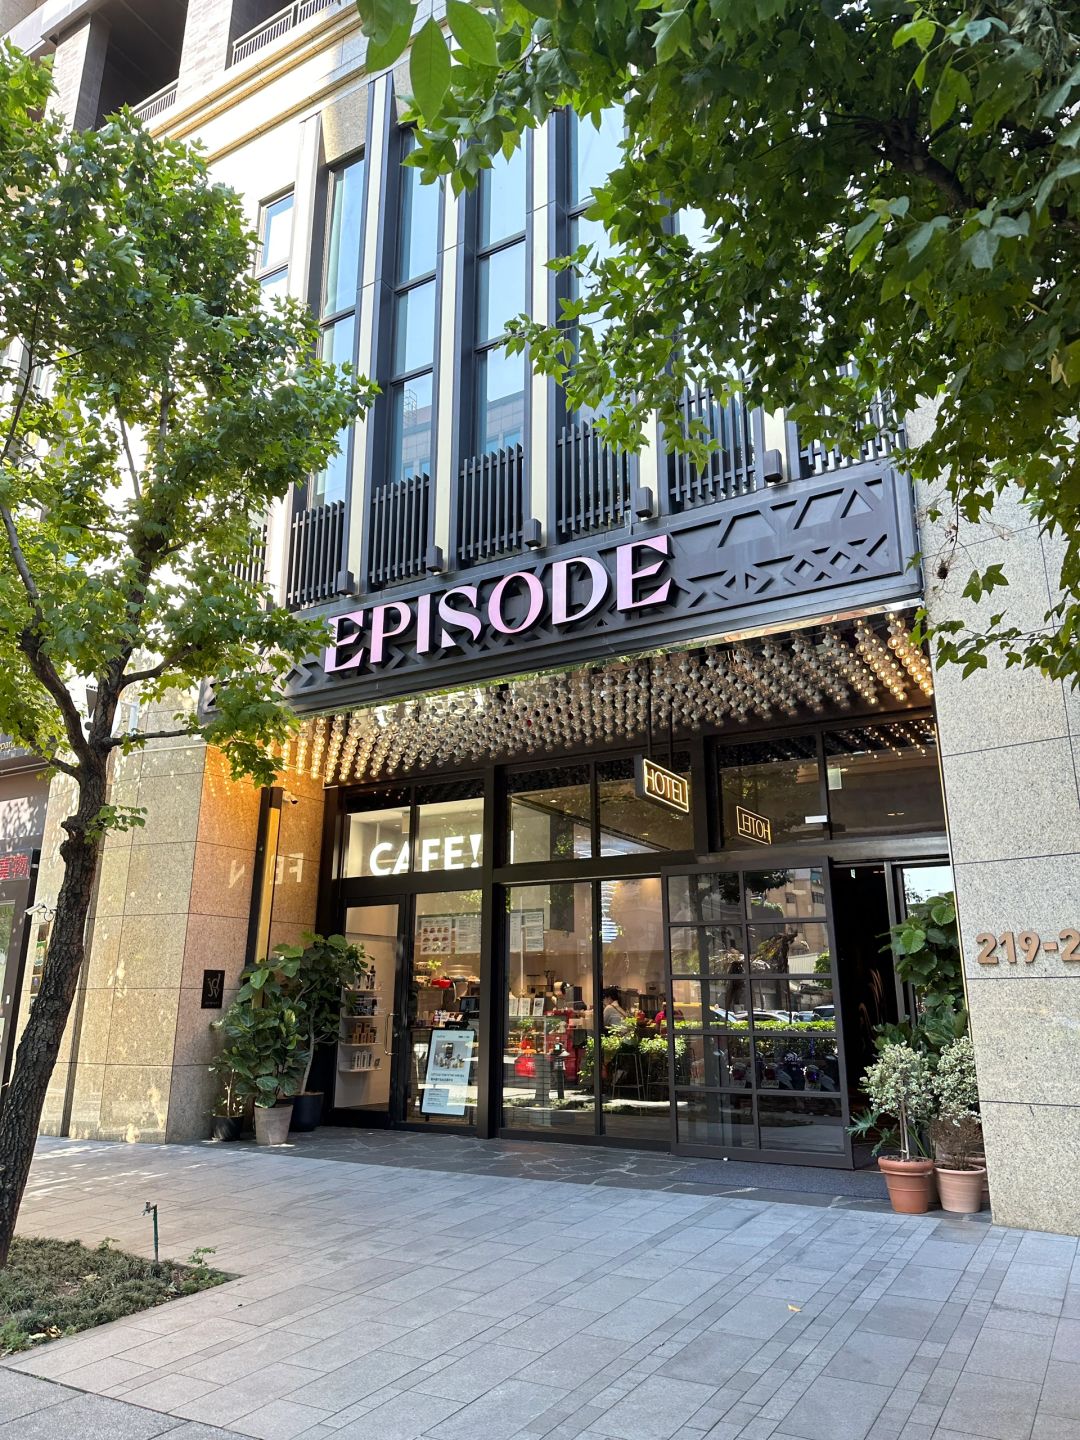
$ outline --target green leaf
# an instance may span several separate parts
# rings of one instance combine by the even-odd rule
[[[365,57],[365,65],[368,73],[385,69],[393,65],[404,52],[408,45],[412,27],[411,17],[390,33],[388,39],[380,45],[370,39]]]
[[[414,100],[422,116],[428,121],[437,116],[450,84],[451,72],[451,59],[445,36],[434,19],[429,19],[416,36],[410,58],[410,78]]]
[[[903,25],[894,33],[892,41],[892,48],[896,49],[911,41],[915,42],[923,52],[928,49],[934,38],[937,28],[936,22],[928,17],[911,21]]]
[[[541,18],[550,20],[555,19],[558,13],[557,0],[518,0],[526,11]]]
[[[494,30],[488,18],[463,0],[447,0],[446,11],[449,27],[456,41],[467,56],[479,64],[493,67],[499,64]]]
[[[980,226],[974,234],[961,246],[961,252],[975,269],[992,270],[999,242],[999,236],[990,229]]]
[[[655,45],[657,61],[663,63],[672,60],[680,51],[688,55],[692,53],[692,30],[688,8],[684,6],[678,10],[662,12],[657,22],[649,28],[654,32],[656,38]]]
[[[937,215],[928,221],[924,222],[915,228],[908,237],[905,246],[909,258],[913,260],[920,255],[938,232],[947,229],[951,223],[946,215]]]

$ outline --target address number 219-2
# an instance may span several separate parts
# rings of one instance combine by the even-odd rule
[[[1015,964],[1020,960],[1028,964],[1034,962],[1041,948],[1046,954],[1059,954],[1062,961],[1080,963],[1080,929],[1066,929],[1059,933],[1057,940],[1043,941],[1037,932],[1028,930],[1018,933],[1006,932],[999,937],[989,932],[979,933],[975,938],[979,949],[976,962],[983,965],[999,965],[998,948],[1003,949],[1007,963]]]

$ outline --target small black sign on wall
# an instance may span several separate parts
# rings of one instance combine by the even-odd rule
[[[204,970],[202,982],[202,994],[201,1009],[222,1009],[223,999],[225,970]]]

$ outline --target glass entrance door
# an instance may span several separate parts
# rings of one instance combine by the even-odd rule
[[[837,1000],[836,959],[831,937],[827,864],[800,859],[794,866],[698,868],[664,876],[664,904],[671,1024],[668,1028],[670,1064],[675,1087],[674,1145],[681,1153],[810,1161],[822,1164],[850,1164],[847,1102]]]
[[[398,1090],[402,1098],[402,1121],[445,1127],[474,1126],[478,1094],[480,1005],[481,891],[472,889],[417,894],[412,899],[411,944],[405,960],[403,1001],[399,1008],[401,1056]]]
[[[353,906],[346,909],[344,931],[346,938],[363,949],[369,968],[356,987],[344,990],[337,1050],[334,1100],[335,1108],[354,1112],[367,1123],[386,1123],[391,1117],[392,1077],[395,1037],[395,996],[402,943],[403,904],[395,899],[390,901]]]

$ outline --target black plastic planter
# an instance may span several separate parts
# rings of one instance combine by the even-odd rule
[[[316,1129],[321,1120],[324,1096],[322,1092],[310,1092],[297,1095],[293,1100],[293,1115],[290,1130],[297,1132],[309,1132]]]

